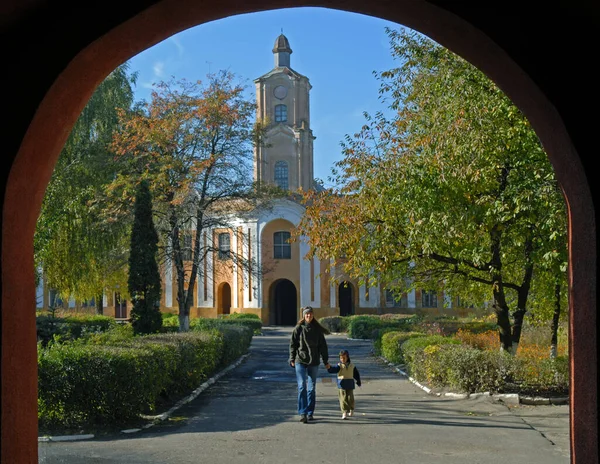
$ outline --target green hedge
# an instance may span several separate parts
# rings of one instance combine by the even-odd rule
[[[222,324],[216,328],[202,330],[196,329],[187,333],[157,334],[134,337],[130,326],[118,327],[106,333],[95,334],[67,343],[50,343],[45,349],[40,342],[38,346],[38,416],[41,427],[122,424],[143,414],[155,413],[157,406],[166,399],[179,396],[196,388],[221,367],[230,363],[248,351],[253,335],[252,329],[243,325]]]
[[[61,317],[49,315],[38,315],[36,318],[36,326],[38,339],[44,347],[51,341],[56,338],[64,340],[74,340],[88,334],[105,332],[117,326],[115,319],[107,316],[93,315],[88,316],[84,315]]]
[[[350,316],[348,324],[348,337],[356,339],[378,339],[381,329],[395,329],[401,331],[410,331],[412,328],[413,318],[399,318],[395,319],[389,318],[385,318],[375,315],[358,315],[354,316]]]
[[[125,422],[135,417],[142,412],[152,408],[158,395],[166,386],[169,380],[167,373],[160,368],[164,361],[156,352],[139,348],[126,347],[55,344],[51,348],[38,350],[38,417],[41,426],[60,425],[66,427],[78,426],[82,424],[100,425]]]
[[[229,318],[225,319],[205,318],[195,318],[190,320],[190,326],[192,330],[197,330],[218,329],[224,326],[244,326],[250,328],[254,334],[260,334],[262,329],[262,323],[260,319],[254,318]]]
[[[408,339],[416,337],[424,337],[425,334],[418,332],[406,332],[390,331],[383,334],[381,338],[381,355],[389,361],[395,364],[402,364],[405,362],[402,355],[401,346]]]

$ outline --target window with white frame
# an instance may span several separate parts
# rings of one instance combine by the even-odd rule
[[[274,259],[291,259],[291,251],[290,236],[290,232],[281,231],[283,232],[274,232]]]
[[[219,246],[218,251],[218,255],[219,259],[226,259],[230,258],[230,233],[220,233],[218,237]]]
[[[288,182],[289,174],[288,163],[285,161],[278,161],[275,163],[274,174],[274,181],[276,185],[282,189],[287,190],[289,189],[289,180]]]

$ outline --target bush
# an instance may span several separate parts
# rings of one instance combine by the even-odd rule
[[[223,318],[228,319],[233,319],[237,320],[240,319],[244,319],[261,320],[259,316],[257,314],[251,313],[230,313],[232,314],[224,315]]]
[[[38,351],[38,417],[42,426],[57,424],[68,427],[86,424],[104,424],[121,423],[134,418],[142,411],[153,406],[155,399],[168,381],[167,374],[159,369],[160,359],[155,352],[128,347],[57,344],[48,349]]]
[[[260,334],[262,330],[262,323],[260,319],[254,318],[230,318],[224,319],[204,318],[190,319],[190,326],[191,330],[198,330],[219,329],[220,327],[232,325],[239,325],[247,327],[251,329],[253,334]]]
[[[92,333],[101,333],[113,328],[117,325],[116,321],[111,317],[96,315],[73,315],[62,317],[58,317],[50,315],[38,315],[36,318],[36,324],[38,340],[45,346],[52,340],[57,338],[63,340],[74,340]]]
[[[405,361],[402,355],[401,345],[407,340],[411,338],[425,336],[425,334],[418,332],[407,332],[389,331],[391,332],[384,333],[381,339],[381,353],[384,358],[390,362],[396,364],[403,364]]]
[[[427,377],[425,364],[426,358],[425,348],[433,345],[456,344],[460,344],[460,341],[439,335],[431,335],[433,336],[412,337],[402,343],[401,348],[401,355],[404,360],[411,375],[418,380],[424,381]]]
[[[347,326],[348,318],[340,316],[330,316],[319,319],[319,323],[324,327],[330,331],[330,333],[341,333],[347,331]]]

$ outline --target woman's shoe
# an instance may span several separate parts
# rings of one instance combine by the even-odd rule
[[[345,411],[342,415],[342,419],[345,420],[347,418],[347,414]]]
[[[354,412],[352,411],[354,410],[350,410],[348,413],[348,417],[352,417]]]

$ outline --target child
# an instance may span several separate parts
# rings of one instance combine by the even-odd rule
[[[346,419],[353,416],[355,405],[354,395],[355,381],[357,386],[360,387],[361,385],[360,375],[358,369],[351,362],[348,350],[341,350],[339,354],[340,362],[336,366],[332,366],[328,369],[328,372],[333,374],[337,373],[337,382],[338,386],[340,407],[342,412],[342,419]]]

